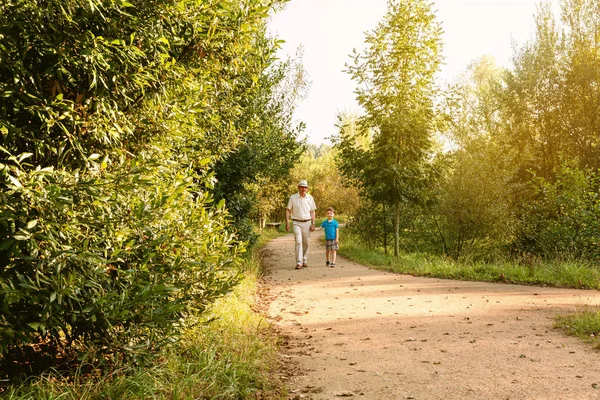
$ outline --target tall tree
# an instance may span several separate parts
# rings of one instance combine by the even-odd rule
[[[571,154],[579,158],[580,165],[584,168],[600,169],[600,0],[564,0],[562,10],[562,22],[567,28],[568,35],[564,35],[566,57],[568,61],[568,69],[565,74],[565,83],[566,87],[562,98],[563,120],[568,121],[563,131],[565,138],[573,144]]]
[[[436,93],[434,78],[441,61],[441,24],[436,21],[430,2],[422,0],[389,0],[387,13],[375,29],[366,35],[366,49],[360,53],[354,50],[353,63],[346,68],[358,86],[356,93],[358,102],[367,112],[361,121],[364,126],[372,129],[374,133],[361,179],[363,188],[373,187],[372,197],[390,202],[395,209],[394,226],[395,239],[394,254],[398,256],[401,203],[418,202],[432,172],[427,164],[432,144],[432,131],[434,127],[433,99]]]
[[[554,20],[550,7],[546,4],[541,6],[536,17],[536,30],[535,39],[518,51],[514,58],[514,69],[506,75],[506,89],[503,96],[502,106],[503,114],[507,121],[506,142],[515,160],[520,166],[519,179],[527,180],[531,177],[527,171],[531,169],[537,171],[545,177],[550,177],[558,164],[559,153],[568,147],[561,132],[564,127],[560,117],[561,92],[564,87],[564,60],[559,30]]]
[[[288,177],[290,170],[304,149],[303,144],[297,139],[305,124],[293,122],[293,112],[298,99],[302,97],[308,85],[300,59],[290,59],[273,66],[264,72],[258,81],[258,86],[261,90],[253,97],[246,99],[245,115],[240,125],[244,132],[240,145],[231,153],[220,159],[215,165],[215,171],[217,182],[215,189],[215,198],[224,199],[234,219],[239,239],[245,240],[254,238],[253,227],[249,218],[257,214],[262,222],[266,216],[261,212],[270,209],[267,199],[262,195],[263,188],[272,194],[277,182],[283,181]],[[263,198],[262,204],[258,203]]]
[[[496,66],[490,57],[482,57],[468,67],[466,71],[448,93],[447,102],[448,125],[445,134],[452,145],[446,155],[446,164],[440,180],[431,193],[432,207],[427,210],[433,220],[444,254],[457,259],[476,250],[488,251],[510,235],[511,230],[510,181],[513,178],[509,160],[503,153],[498,138],[504,126],[499,109],[502,78],[504,71]]]

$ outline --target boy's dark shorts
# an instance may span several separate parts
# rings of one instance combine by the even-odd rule
[[[326,250],[329,251],[337,251],[339,248],[338,243],[335,243],[335,240],[326,240]]]

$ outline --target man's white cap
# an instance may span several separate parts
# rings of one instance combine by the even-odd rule
[[[300,180],[298,184],[299,187],[308,187],[308,184],[306,180]]]

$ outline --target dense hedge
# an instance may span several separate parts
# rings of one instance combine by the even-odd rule
[[[188,312],[199,312],[230,289],[239,275],[234,265],[243,245],[238,242],[224,201],[213,201],[215,178],[212,167],[240,147],[244,136],[263,127],[255,123],[261,111],[254,106],[272,90],[264,78],[275,60],[276,42],[265,37],[267,14],[280,1],[238,0],[141,0],[137,1],[11,0],[0,2],[0,338],[0,362],[8,375],[16,364],[31,369],[44,353],[50,357],[86,356],[94,364],[129,359],[141,360],[175,338]]]

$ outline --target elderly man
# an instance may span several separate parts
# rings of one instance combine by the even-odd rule
[[[310,232],[314,231],[315,227],[315,217],[316,205],[312,196],[308,193],[308,185],[306,180],[300,180],[298,184],[298,193],[291,195],[286,210],[286,231],[289,231],[289,221],[291,216],[295,241],[296,270],[307,266],[307,252],[309,245]]]

